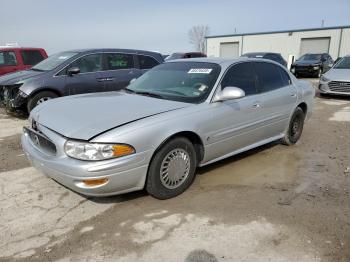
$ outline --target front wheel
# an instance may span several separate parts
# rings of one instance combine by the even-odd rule
[[[190,186],[194,179],[197,162],[196,153],[193,145],[186,137],[178,137],[171,140],[167,143],[159,150],[155,154],[150,164],[146,185],[146,190],[149,194],[158,199],[166,199],[174,197],[182,193]]]
[[[305,118],[305,114],[303,110],[299,107],[297,107],[292,116],[287,130],[285,135],[283,139],[282,138],[282,143],[286,145],[292,145],[296,143],[299,139],[301,136],[303,129],[304,122]]]
[[[36,94],[28,100],[27,107],[28,112],[30,113],[33,109],[33,108],[42,103],[48,100],[55,98],[59,97],[58,96],[57,94],[51,91],[43,91]]]

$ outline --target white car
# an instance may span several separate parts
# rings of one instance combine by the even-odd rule
[[[350,95],[350,55],[347,55],[340,60],[334,65],[332,69],[331,69],[321,76],[319,84],[319,90],[320,94],[325,94],[346,95]]]

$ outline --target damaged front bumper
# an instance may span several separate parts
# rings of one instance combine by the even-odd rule
[[[0,101],[7,109],[11,110],[15,110],[21,107],[26,104],[27,99],[28,95],[23,92],[19,89],[21,85],[10,85],[6,86],[1,86],[0,89]]]

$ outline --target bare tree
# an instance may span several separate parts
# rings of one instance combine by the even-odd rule
[[[198,26],[194,26],[189,30],[188,35],[190,43],[194,45],[196,50],[204,53],[206,48],[205,46],[206,42],[205,40],[205,36],[207,36],[209,32],[209,27],[206,25],[196,25]]]

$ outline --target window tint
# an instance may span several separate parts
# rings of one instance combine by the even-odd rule
[[[222,89],[223,89],[228,86],[237,87],[242,88],[240,89],[244,90],[246,95],[256,94],[255,75],[253,69],[253,67],[251,63],[241,63],[236,65],[235,65],[230,68],[225,75],[221,83],[221,85]]]
[[[0,52],[0,66],[15,66],[17,65],[17,61],[15,53],[11,51],[3,51],[5,52]]]
[[[152,57],[148,56],[138,55],[139,65],[140,65],[140,69],[148,69],[152,68],[160,63],[158,62]]]
[[[107,62],[108,70],[112,70],[125,69],[134,68],[134,64],[133,55],[129,54],[115,53],[110,53],[108,54],[107,55]]]
[[[83,73],[101,71],[102,69],[102,54],[90,54],[92,55],[87,55],[80,58],[73,62],[68,68],[77,67],[80,69],[80,73]]]
[[[282,78],[279,66],[270,63],[258,62],[260,63],[255,62],[254,64],[256,73],[258,78],[259,88],[260,92],[267,92],[284,86],[285,85],[282,79]]]
[[[24,65],[34,65],[42,61],[44,58],[40,52],[41,51],[35,50],[23,50],[25,51],[21,51],[21,55],[23,60]]]

